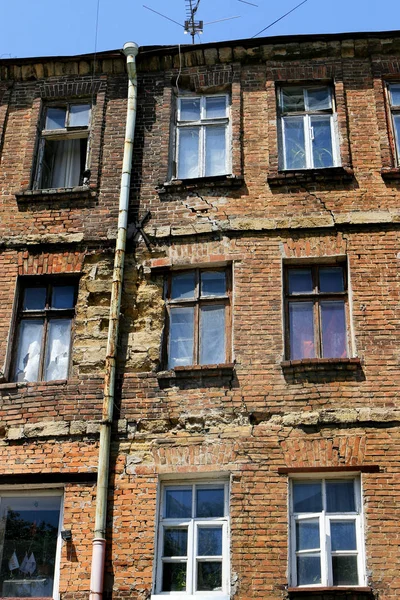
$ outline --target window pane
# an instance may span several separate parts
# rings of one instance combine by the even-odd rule
[[[19,333],[18,348],[15,373],[15,381],[38,381],[40,359],[40,354],[43,330],[43,318],[36,320],[23,320],[20,325]]]
[[[325,268],[319,268],[319,288],[320,292],[339,292],[344,291],[343,273],[343,269],[340,267],[329,267]]]
[[[332,556],[333,580],[333,586],[348,585],[358,585],[357,556]]]
[[[201,272],[201,297],[214,296],[224,296],[226,293],[226,272],[209,271]]]
[[[196,121],[200,120],[200,98],[188,98],[186,99],[180,99],[180,121]]]
[[[305,108],[304,103],[304,94],[302,88],[288,87],[290,88],[282,88],[282,108],[284,112],[297,111],[304,111]]]
[[[320,482],[300,482],[298,481],[293,483],[293,509],[295,513],[319,512],[322,511],[322,490]]]
[[[90,104],[82,104],[78,105],[70,105],[69,124],[70,127],[87,126],[89,125],[90,109]]]
[[[46,112],[46,119],[45,128],[46,130],[61,129],[65,128],[66,109],[62,108],[48,108]]]
[[[302,117],[297,118],[283,118],[284,132],[284,145],[285,167],[287,169],[301,169],[306,168],[305,141],[304,132],[304,121]]]
[[[289,294],[308,293],[313,293],[313,287],[312,274],[311,269],[289,269],[288,273],[289,287]]]
[[[45,308],[46,298],[46,288],[44,287],[39,288],[34,286],[33,288],[25,288],[24,293],[23,310],[42,310]]]
[[[327,481],[326,484],[327,508],[327,512],[331,513],[338,512],[355,512],[354,481],[350,480],[348,481]]]
[[[392,85],[390,85],[390,89],[391,103],[392,106],[400,106],[400,85],[396,84]]]
[[[52,308],[59,309],[65,309],[74,308],[75,286],[72,285],[68,286],[54,286],[52,292],[52,300],[51,304]]]
[[[200,351],[199,364],[219,364],[225,362],[225,306],[202,306],[200,312]]]
[[[222,118],[226,117],[226,97],[207,97],[206,100],[206,118],[211,119],[218,118]]]
[[[200,176],[199,163],[199,129],[190,128],[181,128],[179,131],[179,142],[178,165],[178,177],[183,179],[190,178],[195,178]]]
[[[395,132],[395,136],[397,144],[398,159],[399,161],[400,151],[400,114],[397,114],[393,116],[393,117]]]
[[[226,166],[226,127],[215,127],[210,126],[205,128],[205,176],[215,176],[227,173]]]
[[[297,556],[297,585],[312,585],[321,583],[321,571],[320,556],[319,555],[315,556]]]
[[[344,301],[321,301],[320,305],[321,311],[322,335],[322,356],[325,358],[342,358],[347,357],[346,322],[345,315],[345,308]]]
[[[332,551],[357,550],[356,537],[355,521],[331,521],[330,525],[331,531],[331,545]]]
[[[165,511],[164,518],[192,518],[192,489],[168,488],[165,491]]]
[[[290,356],[292,360],[315,357],[314,334],[313,311],[313,303],[309,302],[290,302],[289,307],[290,348]]]
[[[309,521],[302,521],[296,521],[296,551],[305,550],[319,549],[320,547],[319,520]]]
[[[174,275],[172,276],[171,295],[171,299],[185,299],[194,298],[195,282],[195,271]]]
[[[313,111],[318,110],[322,110],[331,108],[331,96],[329,88],[324,87],[322,88],[307,89],[308,110]]]
[[[168,592],[173,591],[181,592],[186,590],[186,563],[163,563],[162,591]]]
[[[43,176],[41,184],[42,188],[68,188],[78,186],[80,182],[81,166],[81,150],[85,151],[87,140],[73,139],[64,139],[62,140],[46,140],[45,145],[43,171]],[[83,147],[81,142],[84,142]]]
[[[60,512],[60,497],[33,496],[2,498],[4,520],[2,528],[4,536],[4,545],[2,549],[2,558],[0,582],[1,586],[1,596],[6,597],[51,597],[53,592],[54,573]]]
[[[198,556],[218,556],[222,555],[222,527],[198,527],[198,547],[197,552]]]
[[[169,352],[169,369],[178,366],[185,366],[193,364],[193,351],[194,329],[194,307],[188,307],[186,308],[170,308],[170,329]]]
[[[331,117],[311,117],[312,136],[313,164],[314,168],[326,168],[334,166],[331,129]]]
[[[187,529],[177,528],[164,528],[164,544],[163,555],[164,557],[181,556],[187,556],[187,544],[188,534]]]
[[[224,517],[224,488],[223,488],[211,489],[197,489],[196,496],[196,517],[201,518]]]
[[[46,381],[67,379],[68,375],[71,334],[71,319],[53,319],[49,321],[48,330],[46,360],[46,365],[44,377]]]
[[[222,562],[198,562],[197,583],[197,591],[221,591],[222,587]]]

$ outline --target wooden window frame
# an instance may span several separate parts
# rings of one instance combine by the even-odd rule
[[[232,137],[231,124],[231,106],[229,94],[223,93],[218,94],[190,95],[182,95],[177,98],[177,103],[175,127],[175,144],[173,168],[173,179],[186,179],[179,176],[179,148],[180,130],[187,128],[194,128],[199,129],[199,163],[198,161],[199,172],[198,176],[190,179],[206,178],[205,169],[206,160],[205,147],[205,133],[206,127],[219,126],[225,126],[225,172],[217,176],[230,175],[232,170],[232,145],[231,141]],[[195,100],[200,99],[200,120],[192,121],[185,121],[181,120],[181,101],[188,99]],[[225,106],[226,112],[225,117],[211,118],[206,118],[205,113],[206,100],[209,98],[219,98],[217,97],[225,98]]]
[[[71,323],[68,368],[67,379],[71,373],[72,357],[72,343],[74,332],[75,310],[78,293],[78,282],[76,277],[60,277],[52,276],[44,278],[26,276],[19,281],[18,290],[18,297],[14,331],[14,341],[11,362],[10,374],[13,381],[17,381],[15,373],[20,340],[20,326],[22,321],[38,319],[43,319],[43,329],[40,352],[40,360],[38,372],[38,377],[36,381],[41,382],[54,381],[44,379],[45,369],[45,362],[48,345],[48,332],[50,319],[60,319],[71,318]],[[53,287],[62,285],[74,286],[74,308],[62,309],[49,308],[49,304]],[[46,297],[45,308],[41,310],[23,310],[22,306],[24,298],[24,292],[26,288],[32,288],[35,287],[46,287]]]
[[[318,589],[332,586],[339,589],[343,588],[364,587],[366,583],[365,552],[365,540],[363,524],[363,508],[360,476],[346,476],[342,473],[332,474],[326,477],[320,477],[316,474],[292,477],[289,481],[289,573],[290,587],[295,587],[300,590],[304,588]],[[297,580],[297,566],[296,523],[302,520],[318,520],[319,520],[321,569],[321,583],[298,585]],[[355,511],[347,512],[328,513],[326,509],[326,481],[353,481],[354,489]],[[323,504],[322,511],[309,513],[303,512],[295,513],[293,505],[293,484],[306,481],[322,484],[322,500]],[[350,520],[355,522],[356,538],[356,551],[332,551],[330,544],[330,522],[335,521],[344,521]],[[358,585],[333,586],[332,557],[336,555],[357,555]],[[308,550],[303,553],[313,554],[314,550]]]
[[[232,333],[232,315],[231,311],[232,303],[232,270],[230,266],[209,268],[205,267],[180,270],[173,270],[169,272],[165,280],[165,288],[164,293],[166,306],[167,316],[165,332],[163,353],[164,357],[163,363],[168,369],[169,357],[170,327],[170,311],[171,307],[177,308],[194,306],[194,330],[193,353],[193,361],[190,366],[197,365],[208,366],[199,362],[200,346],[200,307],[206,305],[219,305],[223,304],[225,307],[225,360],[223,364],[231,363],[232,351],[231,347]],[[200,277],[202,272],[225,272],[226,291],[225,295],[200,297]],[[171,299],[172,278],[176,275],[190,272],[194,272],[195,276],[195,289],[193,298],[174,300]]]
[[[320,263],[298,263],[284,264],[284,307],[285,323],[284,327],[285,345],[285,356],[287,360],[298,360],[291,358],[290,343],[290,330],[289,307],[290,302],[313,302],[313,318],[314,338],[315,358],[323,359],[322,346],[322,331],[323,333],[320,305],[320,301],[326,301],[343,299],[344,303],[346,332],[346,358],[351,357],[350,330],[350,312],[348,298],[348,281],[346,263],[342,262],[332,262],[326,263],[322,262]],[[318,288],[319,276],[319,269],[330,268],[342,268],[344,292],[320,292]],[[289,294],[289,272],[293,269],[311,269],[313,287],[313,291],[309,293],[303,293]],[[304,356],[301,360],[307,360]],[[333,360],[340,357],[334,357]]]
[[[154,578],[154,593],[151,597],[152,600],[160,600],[165,597],[171,600],[180,600],[184,598],[195,598],[199,600],[209,600],[213,598],[217,600],[229,600],[229,578],[229,482],[224,479],[200,480],[193,481],[189,480],[185,481],[165,481],[161,485],[158,513],[155,569]],[[196,591],[196,568],[199,557],[196,551],[197,533],[199,526],[216,527],[222,527],[222,554],[215,559],[222,564],[222,591]],[[183,528],[188,530],[188,553],[186,557],[175,558],[175,562],[185,562],[187,566],[186,590],[182,592],[162,592],[163,558],[163,530],[169,527]],[[224,515],[219,517],[195,517],[196,489],[214,489],[216,488],[224,488]],[[192,516],[187,518],[164,518],[165,494],[168,488],[192,489]],[[214,557],[203,557],[199,560],[207,562]],[[172,557],[167,557],[166,563],[172,561]]]
[[[394,158],[394,162],[396,166],[400,166],[400,136],[398,138],[394,121],[394,115],[400,115],[400,105],[392,105],[391,87],[396,86],[400,88],[400,82],[396,81],[386,82],[386,95],[387,103],[389,108],[390,120],[390,135],[393,147],[392,149]]]
[[[41,487],[33,486],[15,487],[8,485],[0,487],[0,514],[3,521],[4,517],[4,510],[2,504],[9,497],[17,498],[33,496],[50,497],[60,497],[60,510],[57,537],[56,551],[54,558],[54,572],[52,596],[48,598],[58,599],[59,595],[60,570],[61,552],[62,543],[61,534],[64,511],[64,488],[60,486],[49,487],[39,486]]]
[[[81,174],[80,180],[77,185],[83,185],[83,173],[89,169],[91,149],[90,138],[93,103],[87,99],[81,99],[73,102],[48,102],[43,108],[39,126],[39,139],[37,149],[35,175],[32,188],[35,190],[48,189],[42,187],[41,182],[43,175],[43,165],[46,141],[57,141],[77,139],[87,139],[85,164]],[[70,108],[74,105],[86,105],[90,107],[88,125],[82,126],[69,126]],[[47,111],[50,108],[66,109],[65,124],[65,128],[45,130]]]
[[[334,91],[331,85],[305,85],[298,84],[294,85],[282,85],[277,88],[277,104],[278,122],[279,140],[278,144],[279,148],[279,169],[283,171],[295,171],[299,170],[304,171],[316,169],[334,168],[341,166],[338,125]],[[328,167],[319,167],[314,165],[313,152],[310,121],[310,117],[325,117],[330,116],[330,125],[332,145],[332,152],[333,164]],[[304,134],[304,147],[306,167],[292,168],[286,166],[285,139],[285,123],[287,119],[292,117],[303,118]],[[283,111],[283,90],[288,88],[298,88],[303,90],[303,95],[305,102],[305,111]],[[306,108],[306,100],[308,90],[317,89],[325,88],[329,91],[331,105],[329,109],[313,110]],[[305,135],[308,130],[309,134]]]

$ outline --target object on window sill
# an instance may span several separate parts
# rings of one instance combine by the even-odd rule
[[[326,371],[337,370],[354,371],[360,368],[362,364],[360,357],[353,357],[351,358],[309,358],[294,360],[286,360],[281,362],[281,366],[283,370],[294,370],[299,372],[314,371]]]
[[[171,193],[191,189],[195,189],[203,187],[241,187],[244,182],[244,176],[228,175],[219,175],[217,176],[202,177],[190,179],[179,179],[171,180],[159,185],[156,189],[159,194]]]
[[[341,166],[340,167],[336,167],[309,169],[289,170],[273,172],[267,176],[267,181],[270,186],[277,186],[287,184],[298,184],[299,182],[350,181],[354,178],[354,171],[351,167]]]
[[[381,175],[383,179],[387,180],[400,179],[400,167],[389,167],[385,168],[381,168]]]
[[[49,199],[61,199],[63,196],[69,199],[76,199],[95,198],[97,194],[97,189],[86,185],[81,186],[77,186],[70,188],[44,189],[36,190],[28,190],[16,192],[15,195],[18,202],[25,203],[29,203],[33,201],[41,201]]]
[[[173,369],[165,371],[161,371],[157,373],[157,379],[174,379],[198,377],[213,377],[230,376],[233,372],[236,363],[224,363],[222,364],[200,365],[178,366]]]

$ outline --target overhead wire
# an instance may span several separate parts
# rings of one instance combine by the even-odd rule
[[[253,35],[251,39],[255,38],[256,37],[268,29],[288,15],[293,12],[302,5],[306,3],[309,0],[304,0],[301,2],[289,11],[271,23],[263,29],[254,35]]]

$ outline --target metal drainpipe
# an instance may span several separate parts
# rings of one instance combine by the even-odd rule
[[[138,45],[132,42],[127,42],[122,49],[126,57],[129,81],[127,114],[119,204],[118,230],[114,263],[108,335],[104,383],[104,393],[102,417],[100,432],[97,489],[95,525],[92,556],[90,591],[90,600],[101,600],[103,595],[103,587],[106,544],[106,525],[111,433],[115,388],[116,359],[124,266],[129,202],[131,171],[137,102],[137,81],[135,57],[138,53]]]

